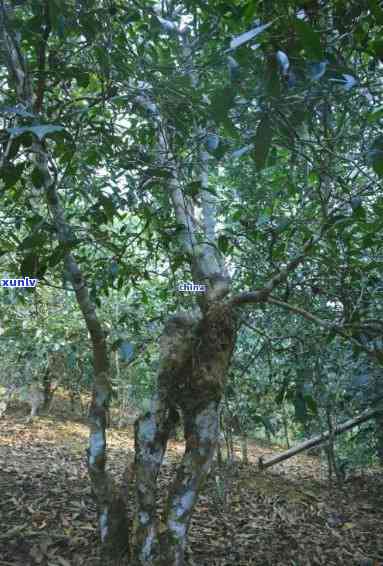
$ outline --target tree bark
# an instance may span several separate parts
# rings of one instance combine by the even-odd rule
[[[249,460],[248,459],[248,441],[247,434],[243,433],[241,436],[241,449],[242,459],[242,463],[247,464],[248,464]]]
[[[111,392],[109,354],[107,349],[106,334],[98,318],[95,306],[90,299],[88,288],[80,268],[71,252],[65,254],[64,260],[65,266],[69,274],[79,307],[81,311],[91,339],[93,358],[93,386],[92,397],[89,413],[89,420],[90,432],[87,464],[93,491],[97,504],[100,534],[104,556],[117,557],[128,551],[128,525],[124,503],[113,482],[106,472],[106,430],[109,425],[109,408]],[[59,200],[54,182],[50,178],[47,162],[47,158],[40,145],[39,150],[39,159],[35,162],[44,176],[44,186],[47,197],[47,201],[53,217],[59,242],[68,248],[72,240],[70,228],[64,219],[64,213]]]
[[[182,566],[184,562],[184,553],[191,516],[198,496],[212,464],[218,437],[218,406],[222,395],[227,369],[232,353],[236,332],[235,318],[230,308],[223,304],[212,304],[202,319],[194,319],[185,314],[172,317],[167,323],[160,343],[162,358],[158,379],[158,389],[153,399],[150,411],[141,417],[136,424],[136,457],[135,461],[137,516],[133,540],[135,565],[144,566]],[[186,445],[184,455],[175,479],[170,488],[165,509],[160,521],[156,517],[157,478],[174,420],[175,409],[182,412]]]
[[[146,566],[157,564],[160,556],[156,510],[157,510],[157,479],[163,459],[172,423],[168,417],[168,408],[166,402],[157,392],[152,400],[151,410],[137,420],[135,426],[135,465],[134,469],[136,480],[136,518],[135,531],[133,535],[133,541],[135,565]]]
[[[186,451],[178,469],[176,478],[170,490],[166,508],[163,519],[166,529],[160,538],[161,550],[161,566],[184,566],[184,553],[187,540],[187,535],[193,510],[200,491],[206,479],[211,467],[215,451],[218,434],[218,401],[212,401],[209,405],[201,408],[196,407],[188,415],[184,415],[185,423]]]
[[[376,415],[375,417],[376,431],[376,451],[380,465],[383,467],[383,410],[379,410]]]

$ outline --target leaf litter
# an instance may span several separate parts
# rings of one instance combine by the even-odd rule
[[[370,470],[350,478],[342,487],[330,486],[321,476],[319,460],[305,455],[300,455],[263,472],[259,471],[257,464],[259,456],[265,459],[279,452],[277,448],[266,448],[251,442],[249,448],[249,464],[238,463],[214,467],[201,495],[191,522],[186,558],[187,566],[305,566],[326,565],[383,566],[383,479],[381,470]],[[0,422],[0,566],[101,566],[95,506],[92,500],[85,459],[88,431],[85,419],[65,419],[56,415],[42,416],[29,425],[19,413],[9,413]],[[133,461],[133,433],[131,427],[124,430],[111,429],[108,433],[108,470],[117,481],[121,479],[127,461]],[[159,480],[159,507],[163,507],[166,492],[182,456],[183,446],[182,442],[171,441]]]

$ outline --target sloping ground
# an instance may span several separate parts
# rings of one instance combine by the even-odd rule
[[[329,490],[327,484],[319,481],[320,471],[316,461],[306,456],[298,456],[263,473],[257,471],[256,462],[259,456],[269,457],[274,451],[252,445],[250,449],[250,464],[213,472],[201,498],[192,521],[187,559],[189,566],[268,566],[343,565],[374,566],[383,565],[383,477],[376,472],[353,478],[341,489]],[[75,422],[56,417],[42,417],[29,425],[19,413],[12,413],[0,420],[0,566],[99,566],[95,509],[91,498],[84,457],[88,431],[85,422]],[[109,469],[116,478],[120,477],[128,459],[133,457],[133,443],[131,433],[113,430],[109,434]],[[160,491],[163,495],[182,453],[182,444],[172,441],[160,481]]]

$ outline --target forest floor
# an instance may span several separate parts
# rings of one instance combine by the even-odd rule
[[[260,455],[266,459],[284,449],[269,448],[250,443],[248,465],[239,464],[215,470],[209,478],[192,519],[187,554],[187,566],[296,566],[317,565],[374,566],[383,565],[383,472],[370,470],[348,479],[343,487],[331,486],[322,478],[319,460],[302,454],[262,472],[258,471],[257,462]],[[38,418],[32,423],[27,423],[24,409],[11,409],[0,421],[0,566],[102,566],[96,554],[99,548],[95,509],[91,496],[84,454],[89,432],[85,419],[71,417],[62,404],[50,414]],[[116,480],[120,479],[126,463],[133,459],[133,437],[131,428],[126,430],[111,429],[108,434],[108,469]],[[171,441],[160,478],[160,495],[164,495],[182,455],[182,442]]]

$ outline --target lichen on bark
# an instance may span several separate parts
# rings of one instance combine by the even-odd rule
[[[184,553],[191,516],[201,488],[209,472],[216,446],[218,435],[218,406],[222,395],[227,369],[233,349],[236,333],[236,319],[230,307],[222,303],[212,303],[200,318],[182,312],[172,317],[166,325],[160,341],[161,359],[158,381],[158,390],[153,401],[152,409],[138,420],[136,428],[136,465],[138,513],[135,540],[137,564],[155,564],[181,566],[184,562]],[[175,411],[180,411],[183,417],[185,440],[185,453],[170,489],[159,532],[156,514],[156,486],[158,473],[161,465]]]

